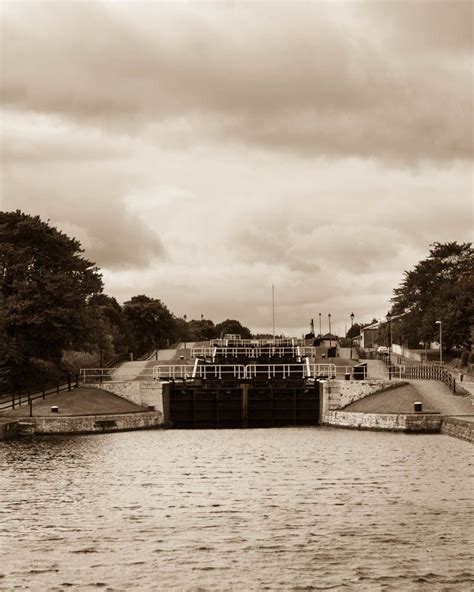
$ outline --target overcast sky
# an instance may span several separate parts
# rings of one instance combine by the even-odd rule
[[[162,299],[177,316],[238,319],[253,330],[271,330],[271,285],[275,285],[276,331],[299,335],[322,313],[324,333],[330,311],[333,330],[343,332],[352,311],[359,322],[386,315],[392,293],[405,271],[427,256],[430,242],[473,241],[473,187],[472,164],[473,122],[473,4],[469,1],[287,2],[2,2],[1,69],[3,112],[1,123],[1,207],[37,214],[81,241],[87,256],[103,269],[105,292],[121,302],[139,293]]]

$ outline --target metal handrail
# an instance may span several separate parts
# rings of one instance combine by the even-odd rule
[[[270,357],[283,357],[290,356],[294,357],[309,356],[314,356],[316,351],[314,347],[290,346],[280,346],[266,345],[257,347],[225,346],[220,346],[192,348],[191,353],[191,357],[202,357],[206,358],[211,357],[214,359],[216,357],[245,357],[249,358]]]
[[[252,364],[246,366],[246,378],[250,379],[259,376],[265,376],[270,379],[271,378],[280,377],[284,379],[296,375],[305,377],[305,364]]]

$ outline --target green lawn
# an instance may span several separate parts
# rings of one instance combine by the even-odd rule
[[[56,414],[51,413],[51,406],[55,405],[59,406],[60,415],[114,414],[144,411],[146,409],[106,391],[98,389],[81,388],[66,391],[46,397],[46,399],[36,399],[33,403],[33,415],[40,416],[51,416]],[[29,416],[29,408],[27,404],[23,404],[20,408],[3,412],[3,416]]]

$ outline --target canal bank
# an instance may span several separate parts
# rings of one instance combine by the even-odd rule
[[[153,405],[140,404],[100,388],[80,388],[52,395],[46,398],[34,400],[31,409],[26,404],[6,412],[0,420],[0,441],[22,436],[102,433],[122,431],[157,429],[164,427],[164,415],[161,403],[157,402],[158,409]]]
[[[34,402],[31,418],[27,405],[10,411],[0,424],[0,440],[28,435],[81,434],[167,428],[229,428],[303,426],[325,426],[351,429],[413,433],[439,433],[474,442],[474,415],[443,413],[435,407],[442,405],[431,399],[419,391],[410,383],[387,383],[381,380],[351,381],[326,380],[317,382],[310,388],[294,389],[290,385],[254,388],[244,385],[233,392],[227,388],[207,389],[198,381],[176,384],[172,383],[133,381],[117,381],[94,385],[59,394]],[[454,408],[466,410],[468,401],[443,392],[444,410]],[[413,413],[413,401],[421,400],[425,412]]]
[[[350,381],[346,384],[341,381],[330,381],[323,383],[323,405],[322,424],[338,428],[409,433],[439,433],[474,442],[474,410],[470,397],[455,395],[441,382],[428,380],[410,380],[410,381],[381,384],[377,390],[376,380],[365,386]],[[415,402],[422,411],[414,412]]]

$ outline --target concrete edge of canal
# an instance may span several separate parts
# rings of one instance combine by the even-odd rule
[[[469,416],[469,418],[445,416],[435,413],[413,413],[409,414],[393,413],[378,413],[343,411],[329,411],[324,414],[322,424],[327,426],[348,429],[400,432],[409,434],[438,433],[458,438],[470,442],[474,442],[474,416]]]
[[[96,415],[57,416],[25,417],[0,423],[0,441],[24,436],[45,435],[61,435],[94,434],[136,430],[159,429],[164,428],[163,414],[159,411],[138,412],[118,414]]]

